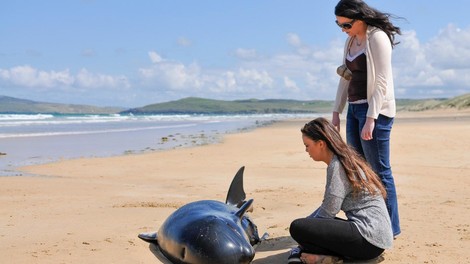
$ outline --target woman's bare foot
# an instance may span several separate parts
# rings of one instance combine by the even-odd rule
[[[300,258],[303,263],[308,264],[333,264],[338,262],[336,261],[340,260],[336,257],[324,255],[319,255],[307,253],[302,253]]]

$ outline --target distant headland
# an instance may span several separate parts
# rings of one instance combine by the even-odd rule
[[[0,113],[5,114],[106,114],[250,114],[273,113],[327,113],[331,111],[333,105],[333,101],[321,100],[310,100],[268,99],[260,100],[256,99],[236,100],[230,101],[209,99],[205,98],[190,97],[168,102],[151,104],[136,108],[127,109],[123,107],[101,107],[88,105],[66,104],[41,102],[5,96],[0,96]],[[470,93],[450,98],[414,99],[397,99],[397,111],[419,111],[443,109],[455,109],[460,110],[470,108]]]

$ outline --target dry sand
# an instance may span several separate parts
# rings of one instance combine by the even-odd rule
[[[254,198],[254,211],[250,215],[257,225],[261,233],[268,232],[271,238],[259,246],[253,263],[260,264],[286,263],[288,249],[295,244],[289,237],[288,226],[293,219],[307,215],[318,206],[321,200],[325,176],[325,165],[311,160],[304,151],[299,129],[307,120],[282,121],[250,132],[228,135],[222,143],[191,148],[119,157],[70,160],[49,164],[27,167],[22,170],[42,176],[0,177],[0,263],[160,263],[151,246],[137,238],[137,233],[157,230],[169,214],[185,203],[203,199],[224,200],[232,177],[241,166],[245,166],[245,189],[248,198]],[[398,113],[392,133],[392,166],[397,186],[403,233],[395,241],[393,249],[385,251],[383,263],[470,263],[470,195],[467,189],[470,185],[470,112],[441,111],[418,113]]]

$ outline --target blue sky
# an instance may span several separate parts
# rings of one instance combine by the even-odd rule
[[[341,63],[342,49],[346,36],[335,24],[334,7],[337,1],[323,0],[241,0],[237,1],[207,0],[192,1],[172,0],[138,0],[134,1],[112,0],[17,0],[2,2],[0,6],[0,95],[50,102],[113,106],[136,107],[153,103],[169,101],[191,96],[227,100],[254,98],[261,99],[279,98],[309,100],[334,100],[338,78],[334,69]],[[468,19],[469,0],[436,1],[398,0],[368,0],[369,5],[404,18],[393,22],[404,31],[397,39],[402,42],[392,51],[396,94],[397,98],[422,98],[451,97],[470,92],[470,23]]]

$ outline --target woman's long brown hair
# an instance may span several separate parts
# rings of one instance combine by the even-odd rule
[[[380,179],[363,157],[357,153],[354,149],[345,143],[337,129],[326,119],[321,117],[313,120],[306,124],[301,130],[304,135],[315,141],[324,141],[329,149],[335,154],[342,165],[351,184],[353,189],[353,194],[358,195],[364,190],[366,190],[372,194],[377,194],[379,191],[383,197],[386,198],[386,191]],[[364,171],[365,178],[361,177],[361,171]]]

